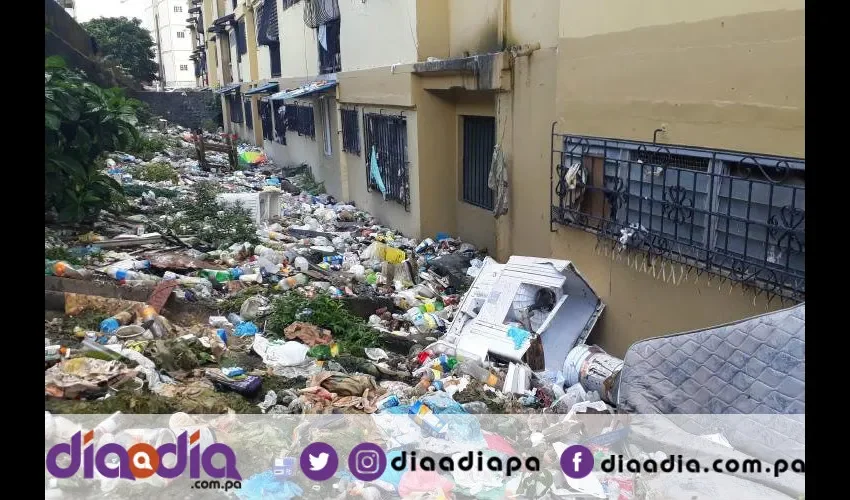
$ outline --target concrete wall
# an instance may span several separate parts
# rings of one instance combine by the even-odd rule
[[[500,4],[503,0],[449,0],[450,57],[459,57],[483,53],[495,52],[500,49],[499,30]]]
[[[220,127],[222,123],[220,115],[221,111],[217,104],[219,96],[210,91],[162,92],[143,92],[133,92],[132,96],[147,103],[151,108],[153,114],[161,116],[171,122],[187,127],[201,127],[206,120],[212,120]]]
[[[288,9],[283,10],[281,2],[277,2],[278,10],[278,22],[279,30],[282,41],[280,48],[282,61],[281,68],[281,78],[298,77],[305,77],[318,74],[318,49],[315,30],[306,27],[303,20],[303,2],[294,5]]]
[[[372,0],[368,2],[339,2],[340,14],[341,59],[343,71],[348,71],[387,66],[398,63],[413,63],[417,58],[416,21],[416,0]]]
[[[646,1],[639,4],[612,0],[595,2],[561,2],[556,106],[559,131],[651,141],[653,129],[667,126],[659,141],[794,156],[805,156],[804,9],[803,1],[700,2]],[[629,344],[640,339],[734,320],[783,307],[777,298],[768,305],[764,297],[727,285],[719,287],[717,277],[709,286],[705,274],[699,282],[684,281],[678,286],[663,282],[620,261],[595,253],[596,237],[586,232],[562,227],[549,237],[552,256],[573,260],[608,305],[592,338],[616,355],[622,355]],[[547,236],[548,222],[534,223],[534,236],[522,229],[535,216],[548,221],[548,213],[540,206],[526,214],[514,213],[514,253],[525,253],[526,241],[534,241],[534,251]],[[549,185],[542,170],[538,186]],[[515,82],[523,81],[519,71],[515,73]],[[523,122],[514,121],[515,131]]]

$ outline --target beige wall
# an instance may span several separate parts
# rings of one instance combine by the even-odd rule
[[[560,2],[551,0],[505,0],[507,12],[506,18],[507,22],[506,45],[511,46],[539,42],[544,48],[557,46],[559,35],[559,12]]]
[[[318,75],[318,51],[315,30],[305,26],[303,19],[303,2],[294,5],[284,11],[281,2],[276,2],[278,10],[278,23],[281,40],[280,48],[282,61],[281,68],[281,78],[296,77],[304,77]]]
[[[340,14],[341,59],[343,71],[358,70],[392,65],[398,63],[411,63],[417,61],[416,18],[417,0],[371,0],[367,2],[339,2]]]
[[[598,344],[615,356],[622,357],[629,346],[639,340],[721,324],[783,308],[780,299],[771,300],[769,306],[763,294],[753,302],[753,293],[742,293],[741,288],[736,286],[731,291],[728,282],[721,286],[716,276],[707,282],[708,274],[703,274],[695,284],[696,273],[693,269],[678,285],[662,282],[661,264],[656,265],[656,278],[651,273],[634,270],[634,257],[630,262],[624,257],[614,260],[603,252],[596,253],[596,235],[572,229],[559,229],[552,248],[552,257],[571,260],[607,306],[588,341]],[[665,275],[669,281],[671,266],[667,265]],[[678,280],[680,269],[678,265],[673,268]]]
[[[495,52],[500,49],[499,30],[500,5],[503,0],[449,0],[450,57],[462,57],[465,52],[471,55],[481,53]]]
[[[268,46],[263,45],[258,47],[257,52],[258,74],[258,80],[266,80],[271,79],[271,64]]]
[[[416,0],[416,25],[418,57],[417,61],[424,61],[431,57],[442,59],[449,57],[449,0]]]

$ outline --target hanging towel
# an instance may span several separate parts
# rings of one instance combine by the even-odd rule
[[[488,182],[488,186],[494,193],[495,200],[493,212],[495,219],[508,212],[508,174],[506,166],[505,156],[498,143],[494,148]]]
[[[370,167],[371,175],[386,200],[386,189],[380,174],[375,146],[372,146],[371,151]]]

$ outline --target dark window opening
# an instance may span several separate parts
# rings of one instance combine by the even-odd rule
[[[307,136],[315,141],[315,127],[313,106],[294,104],[285,106],[285,121],[286,129],[297,132],[299,136]]]
[[[376,190],[380,191],[380,187],[375,175],[380,178],[385,189],[384,197],[401,203],[407,211],[409,203],[409,166],[407,160],[407,136],[406,119],[402,116],[393,116],[374,113],[364,114],[365,165],[366,163],[367,190],[371,192]],[[371,160],[373,148],[376,154],[378,173],[373,173],[371,166]]]
[[[272,112],[270,102],[261,100],[258,104],[258,109],[261,121],[262,129],[262,134],[265,140],[273,141],[274,137],[274,133],[272,119]]]
[[[271,77],[277,77],[281,76],[281,63],[278,22],[276,4],[275,0],[264,0],[264,3],[257,10],[257,41],[260,46],[268,46],[271,72]]]
[[[488,182],[495,143],[495,121],[494,117],[469,116],[463,116],[463,175],[462,198],[464,202],[489,210],[493,210],[494,202],[494,193],[488,186]]]
[[[243,107],[241,101],[241,94],[238,90],[234,93],[227,95],[227,101],[230,113],[230,121],[234,123],[243,123]]]
[[[358,113],[356,109],[340,109],[343,140],[343,151],[360,156],[360,143]]]
[[[319,74],[335,73],[341,71],[340,36],[340,19],[336,19],[320,26],[317,30],[319,57]]]
[[[238,21],[236,27],[236,33],[237,51],[240,56],[247,54],[247,37],[245,23],[244,18]]]
[[[285,133],[286,129],[285,122],[285,108],[282,100],[272,101],[272,115],[274,127],[274,141],[280,143],[278,144],[286,145],[286,140]]]
[[[244,109],[245,123],[248,129],[253,129],[253,118],[252,113],[251,98],[244,100]]]
[[[282,73],[281,64],[280,46],[278,42],[273,44],[269,44],[269,50],[271,73],[271,77],[280,77]]]

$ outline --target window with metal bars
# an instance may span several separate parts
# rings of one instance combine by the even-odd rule
[[[319,74],[337,73],[341,71],[340,18],[321,25],[317,30],[319,61]]]
[[[240,93],[238,91],[234,93],[228,94],[226,100],[228,105],[230,116],[230,121],[234,123],[243,123],[243,107]]]
[[[367,182],[367,191],[380,190],[380,184],[376,178],[378,176],[385,189],[383,194],[385,198],[393,200],[403,205],[407,211],[409,204],[409,167],[407,159],[407,135],[406,118],[402,116],[394,116],[375,113],[366,113],[363,118],[364,122],[365,158]],[[373,172],[371,165],[371,159],[374,151],[377,162],[377,172]]]
[[[244,17],[237,22],[235,29],[236,31],[237,53],[241,56],[247,54],[247,38],[245,22]]]
[[[462,201],[489,210],[493,210],[494,202],[494,193],[488,186],[488,181],[495,143],[495,118],[479,116],[463,116]]]
[[[286,129],[285,122],[285,108],[282,100],[278,100],[273,101],[271,106],[272,110],[272,119],[274,126],[274,141],[282,145],[286,145],[286,138],[285,133]]]
[[[610,240],[621,249],[640,249],[655,257],[659,256],[720,275],[733,281],[756,286],[768,292],[797,300],[805,300],[805,159],[614,139],[555,134],[555,155],[561,158],[554,170],[552,221],[595,231],[598,237]]]
[[[257,9],[257,35],[258,45],[263,45],[267,46],[269,50],[270,67],[272,77],[277,77],[281,76],[281,61],[277,12],[275,0],[264,0],[264,3]]]
[[[343,151],[359,156],[361,151],[360,144],[360,135],[358,115],[358,111],[355,107],[354,109],[340,109],[341,119],[341,124],[343,139]]]
[[[285,105],[285,119],[286,129],[296,132],[300,136],[307,136],[315,141],[315,127],[313,106],[300,104]]]
[[[272,111],[271,104],[267,101],[260,100],[258,104],[258,111],[260,116],[262,128],[262,133],[265,140],[273,141],[274,137],[274,134],[272,118]]]
[[[252,112],[251,99],[249,98],[244,101],[244,109],[245,123],[248,129],[253,129],[253,119]]]

